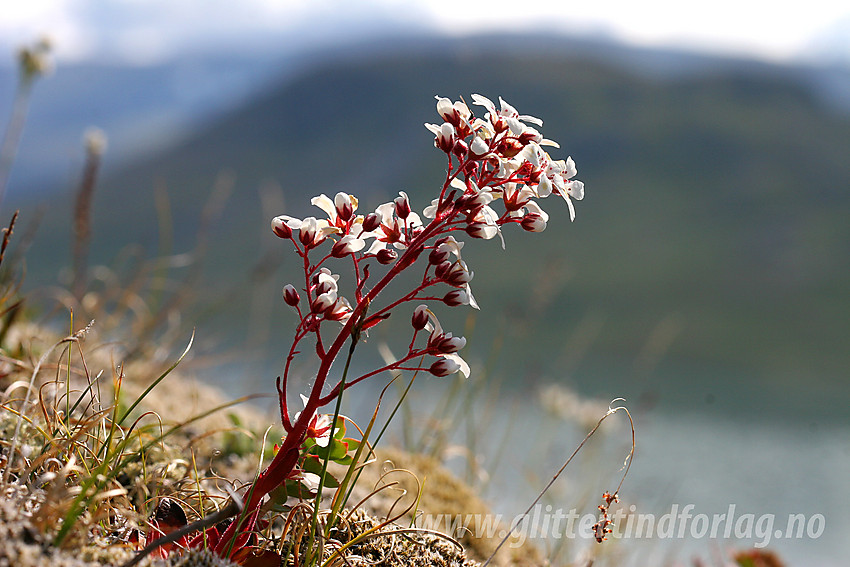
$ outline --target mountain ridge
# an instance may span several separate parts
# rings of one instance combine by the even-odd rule
[[[847,336],[850,235],[845,219],[850,207],[844,149],[850,146],[850,121],[824,106],[810,86],[798,78],[798,70],[744,62],[723,70],[709,64],[700,72],[652,74],[582,55],[543,56],[508,47],[496,52],[491,42],[447,44],[441,54],[399,52],[310,68],[216,120],[179,145],[110,176],[96,193],[95,233],[155,244],[157,236],[150,188],[160,181],[170,188],[177,249],[191,246],[200,209],[220,169],[236,172],[235,193],[211,235],[215,253],[207,273],[231,280],[250,269],[247,253],[279,246],[267,229],[258,188],[273,179],[284,188],[286,209],[272,214],[310,215],[309,196],[341,190],[357,194],[365,211],[405,189],[421,210],[445,166],[422,123],[437,121],[433,96],[501,95],[521,111],[544,118],[543,134],[562,143],[554,157],[574,156],[588,191],[574,224],[567,222],[564,204],[548,200],[542,203],[553,219],[542,235],[521,235],[507,230],[508,250],[503,254],[493,242],[469,243],[478,255],[469,260],[477,274],[472,286],[491,318],[481,315],[483,345],[500,332],[519,346],[523,329],[534,330],[534,346],[509,348],[502,356],[507,368],[540,376],[558,375],[567,365],[573,382],[605,372],[629,393],[667,392],[682,368],[706,368],[716,379],[684,388],[678,397],[717,395],[743,375],[752,378],[755,392],[795,407],[786,394],[806,386],[838,384],[849,361],[839,338]],[[596,315],[605,322],[580,359],[568,365],[570,331]],[[651,338],[668,320],[676,332],[647,375],[638,364]],[[116,254],[121,239],[113,238],[98,251],[105,260]],[[535,302],[542,303],[533,322],[517,316]],[[274,317],[286,321],[285,306],[275,306]],[[550,289],[541,299],[532,291],[545,283]],[[286,261],[274,280],[288,278]]]

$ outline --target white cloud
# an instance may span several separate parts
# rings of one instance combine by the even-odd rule
[[[514,0],[473,0],[458,4],[431,1],[377,0],[354,1],[232,0],[28,0],[24,2],[5,1],[0,22],[0,47],[7,50],[46,33],[55,39],[59,59],[120,58],[144,62],[166,57],[180,50],[225,47],[247,49],[273,44],[314,46],[334,41],[394,30],[397,26],[426,26],[456,35],[498,31],[551,31],[582,33],[602,31],[626,41],[644,45],[672,45],[719,52],[737,52],[771,58],[786,58],[799,52],[835,21],[850,14],[850,8],[829,0],[808,0],[804,5],[748,0],[715,0],[707,4],[665,0],[598,0],[594,2],[570,3],[555,0],[518,3]]]

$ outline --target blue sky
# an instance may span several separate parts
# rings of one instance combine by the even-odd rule
[[[60,61],[99,59],[142,64],[164,60],[179,52],[214,49],[237,51],[274,48],[281,50],[306,49],[382,35],[433,30],[453,35],[506,31],[602,35],[634,45],[669,47],[782,61],[803,58],[816,59],[828,53],[850,60],[850,4],[833,0],[810,0],[806,2],[729,0],[695,3],[665,0],[596,0],[582,3],[542,0],[533,3],[497,0],[457,3],[420,0],[354,0],[350,1],[232,0],[28,0],[24,2],[5,2],[0,19],[0,49],[8,51],[45,33],[53,38]]]

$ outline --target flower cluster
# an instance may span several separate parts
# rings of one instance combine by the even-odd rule
[[[435,135],[434,145],[448,156],[447,174],[439,195],[419,215],[414,211],[406,192],[366,214],[357,214],[358,198],[340,191],[332,199],[323,194],[310,201],[326,214],[323,218],[310,217],[299,219],[284,215],[272,219],[272,231],[278,236],[292,241],[305,262],[305,303],[295,285],[287,285],[283,291],[285,302],[297,310],[302,319],[299,329],[316,332],[325,319],[345,323],[357,312],[358,330],[368,328],[387,318],[392,310],[402,303],[417,300],[440,300],[450,307],[465,305],[479,308],[469,284],[474,275],[460,255],[464,243],[455,237],[461,234],[484,239],[499,237],[504,249],[503,225],[513,223],[530,232],[544,231],[550,218],[537,201],[554,193],[564,199],[574,219],[574,201],[584,198],[583,182],[571,179],[577,173],[572,159],[555,160],[542,148],[559,146],[546,138],[534,127],[542,127],[541,119],[522,114],[500,98],[500,108],[484,96],[473,94],[473,103],[484,108],[483,118],[476,117],[464,102],[437,97],[437,112],[444,123],[424,125]],[[385,283],[413,264],[426,250],[428,260],[420,287],[367,317],[366,311]],[[339,294],[339,276],[323,265],[329,260],[345,258],[352,259],[356,280],[353,302]],[[426,368],[439,377],[467,368],[466,364],[435,351],[430,341],[424,350],[411,345],[405,360],[424,353],[442,358]],[[377,287],[367,290],[369,258],[392,269]],[[328,240],[331,247],[317,263],[311,263],[307,257]],[[438,297],[425,292],[436,284],[445,284],[453,288]]]
[[[548,216],[533,199],[546,197],[554,193],[565,199],[570,212],[570,218],[574,221],[575,213],[572,199],[581,200],[584,195],[584,184],[580,181],[570,179],[577,174],[573,159],[553,160],[543,147],[559,147],[556,142],[546,139],[531,124],[541,127],[543,121],[532,116],[520,115],[515,108],[500,98],[500,107],[497,111],[494,102],[480,95],[472,94],[473,103],[487,110],[483,118],[476,118],[465,103],[461,101],[452,103],[449,99],[437,97],[437,111],[444,121],[442,125],[426,124],[427,128],[435,134],[435,146],[457,160],[464,179],[452,178],[452,187],[463,191],[463,203],[468,213],[466,230],[472,237],[491,238],[499,233],[498,226],[507,222],[519,222],[524,229],[533,232],[543,231],[548,221]],[[442,196],[425,211],[425,217],[433,218],[446,204]],[[498,199],[503,199],[505,213],[500,216],[491,208],[490,203]]]
[[[434,135],[434,145],[447,155],[446,175],[435,199],[418,215],[405,192],[365,214],[358,214],[359,201],[355,196],[339,191],[332,199],[322,193],[310,201],[325,214],[301,219],[282,214],[271,221],[273,234],[291,243],[301,260],[303,280],[283,287],[283,301],[296,311],[299,319],[281,378],[277,382],[281,420],[286,434],[267,468],[258,476],[247,491],[244,506],[248,518],[243,525],[235,522],[216,535],[215,552],[233,558],[232,542],[245,540],[257,525],[266,497],[278,501],[287,496],[303,497],[303,492],[289,493],[294,480],[319,498],[327,469],[315,466],[319,459],[348,465],[359,442],[344,437],[345,422],[321,415],[318,410],[361,381],[392,370],[423,371],[442,378],[457,373],[468,376],[471,370],[460,354],[467,340],[444,330],[429,305],[479,307],[470,286],[474,274],[462,257],[463,237],[490,239],[498,236],[504,249],[503,226],[513,224],[528,232],[544,231],[550,218],[537,202],[554,193],[564,199],[574,219],[574,200],[583,199],[584,190],[571,159],[553,160],[543,147],[559,147],[536,130],[543,125],[539,119],[521,114],[500,98],[500,107],[481,95],[472,95],[473,104],[484,108],[483,117],[476,117],[465,102],[438,97],[436,108],[442,124],[425,124]],[[412,338],[397,360],[353,378],[347,376],[351,359],[362,334],[412,303]],[[304,409],[291,417],[287,402],[287,384],[295,358],[301,354],[317,356],[318,367],[308,395],[303,396]],[[422,276],[412,288],[388,299],[388,285],[403,273],[418,267]],[[329,384],[337,358],[348,344],[348,358],[337,382]],[[341,287],[340,262],[353,281],[344,295]]]

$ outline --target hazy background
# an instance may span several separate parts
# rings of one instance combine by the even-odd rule
[[[573,444],[578,431],[538,419],[537,388],[555,382],[597,399],[627,398],[637,417],[638,447],[628,499],[645,511],[694,502],[699,513],[723,513],[732,502],[754,514],[822,513],[828,521],[821,540],[776,541],[772,546],[797,564],[839,564],[849,523],[839,511],[848,504],[850,365],[850,193],[850,9],[812,1],[802,9],[757,2],[712,3],[710,8],[686,8],[677,4],[605,2],[561,9],[541,2],[519,11],[507,3],[470,4],[465,12],[426,2],[311,3],[241,2],[238,9],[218,2],[77,2],[69,0],[6,7],[0,23],[0,108],[9,110],[15,87],[14,48],[45,33],[54,37],[57,71],[34,86],[31,110],[1,214],[21,206],[24,223],[33,220],[38,202],[47,206],[27,260],[27,286],[36,290],[60,281],[70,262],[71,195],[79,181],[84,129],[97,125],[110,137],[103,175],[95,195],[92,262],[112,264],[129,243],[177,254],[195,251],[202,212],[211,195],[220,195],[219,213],[209,226],[203,270],[195,274],[199,308],[182,314],[188,327],[197,324],[200,352],[237,354],[239,360],[201,372],[233,393],[271,390],[293,322],[278,294],[298,268],[267,228],[271,215],[307,215],[311,195],[355,192],[366,212],[405,189],[420,210],[429,202],[444,164],[422,122],[436,121],[433,96],[501,95],[520,110],[544,118],[543,132],[575,159],[588,193],[571,225],[563,202],[543,202],[553,219],[542,235],[506,231],[507,251],[492,242],[472,242],[473,287],[483,311],[473,321],[457,310],[445,317],[452,329],[471,333],[466,357],[504,391],[500,405],[516,399],[516,452],[491,485],[491,497],[510,488],[516,499],[494,499],[498,510],[512,515],[520,510],[528,477],[544,478]],[[527,430],[563,428],[540,457],[525,455]],[[705,541],[684,547],[703,556],[726,543]],[[421,382],[418,402],[425,406],[439,395]],[[168,196],[169,221],[156,208],[155,192]],[[667,556],[668,545],[641,550],[641,558]],[[373,335],[372,342],[388,339],[406,320]],[[615,476],[620,454],[597,466]],[[368,349],[361,349],[361,367],[370,364]]]

